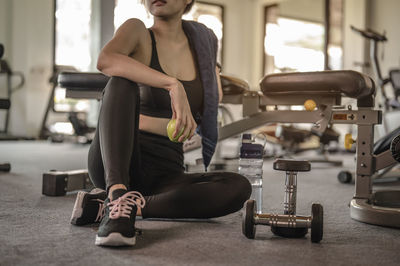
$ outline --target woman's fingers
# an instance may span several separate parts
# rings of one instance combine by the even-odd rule
[[[173,137],[174,139],[182,130],[182,134],[179,136],[178,141],[181,142],[193,136],[197,126],[193,118],[187,98],[186,93],[184,89],[182,83],[178,82],[176,87],[170,89],[171,105],[172,110],[173,114],[172,119],[175,119],[175,129],[173,133]]]
[[[178,134],[179,133],[182,126],[182,121],[181,114],[178,113],[177,116],[175,126],[175,130],[173,134],[173,138],[175,138]]]
[[[197,127],[197,123],[193,120],[193,124],[192,128],[190,132],[190,134],[188,138],[189,139],[191,139],[195,133],[195,131]]]
[[[182,134],[179,139],[179,142],[183,142],[189,134],[191,130],[192,124],[190,120],[190,118],[187,114],[186,119],[188,120],[186,121],[185,128]]]

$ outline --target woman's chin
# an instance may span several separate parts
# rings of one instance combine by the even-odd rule
[[[166,19],[174,17],[178,15],[179,11],[168,10],[167,8],[161,7],[152,7],[151,9],[150,7],[149,13],[155,17],[162,18],[162,19]]]

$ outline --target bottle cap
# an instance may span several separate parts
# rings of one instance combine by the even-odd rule
[[[245,134],[242,134],[242,143],[249,143],[253,142],[252,139],[252,134],[247,133],[243,133]]]

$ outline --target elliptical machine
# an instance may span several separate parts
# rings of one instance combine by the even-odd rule
[[[385,111],[396,110],[400,110],[400,100],[399,102],[400,94],[400,69],[393,69],[389,71],[389,77],[383,77],[380,66],[378,58],[378,44],[388,41],[387,36],[386,38],[385,34],[380,34],[370,29],[364,30],[358,29],[351,25],[352,30],[358,33],[363,37],[370,41],[370,58],[372,62],[372,66],[377,77],[378,84],[381,90],[382,97],[384,98],[384,107]],[[386,92],[385,87],[389,82],[392,86],[394,98],[389,98]]]

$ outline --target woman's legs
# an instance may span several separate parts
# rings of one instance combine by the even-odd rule
[[[130,184],[136,184],[132,179],[138,177],[135,175],[130,175],[132,156],[138,149],[138,140],[139,106],[140,102],[139,89],[137,84],[126,79],[118,77],[111,77],[105,88],[101,107],[96,135],[89,152],[88,165],[89,175],[95,185],[107,190],[108,197],[104,202],[104,214],[97,232],[95,245],[135,245],[135,222],[137,207],[135,203],[142,199],[140,193],[126,191]],[[143,206],[144,199],[138,205]]]
[[[95,137],[89,151],[88,165],[89,175],[96,187],[109,190],[111,186],[122,185],[129,189],[140,190],[145,188],[147,203],[141,214],[146,218],[154,217],[163,218],[206,218],[222,216],[239,210],[251,194],[251,187],[246,178],[235,173],[220,172],[212,173],[186,174],[181,172],[182,150],[163,136],[164,140],[146,139],[142,135],[141,148],[138,141],[139,137],[138,129],[140,100],[139,91],[137,84],[126,79],[117,77],[112,77],[106,86],[99,117],[99,121]],[[169,172],[161,180],[156,178],[153,168],[164,163],[162,172]],[[172,145],[174,152],[163,154],[161,147]],[[141,164],[140,155],[145,154],[143,163]],[[172,169],[168,169],[171,164]]]
[[[129,185],[129,180],[132,154],[138,149],[137,141],[137,137],[139,118],[139,107],[140,102],[139,89],[137,84],[126,79],[118,77],[111,77],[105,88],[95,137],[91,145],[88,156],[88,168],[90,177],[96,187],[109,190],[112,185],[123,185],[126,189]]]

